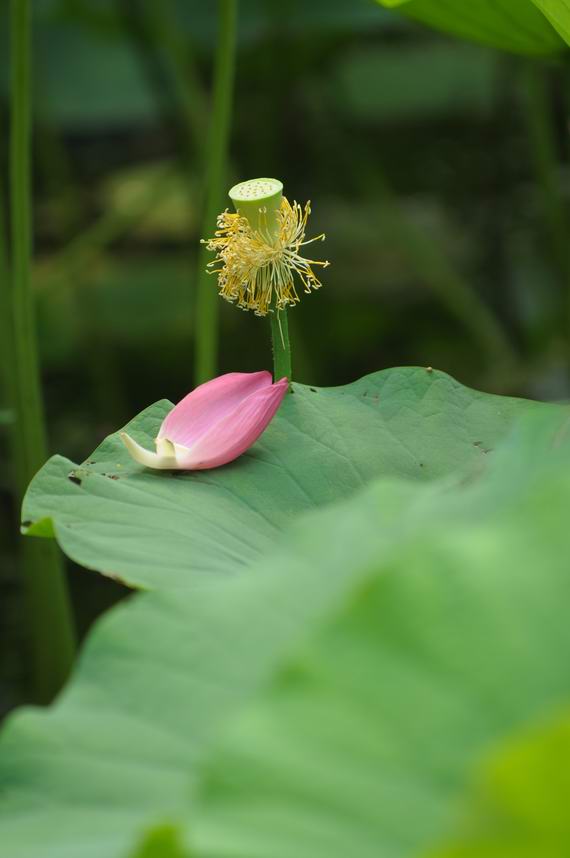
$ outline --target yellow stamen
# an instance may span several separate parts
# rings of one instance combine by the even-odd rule
[[[296,289],[293,276],[296,271],[303,286],[303,291],[309,293],[322,285],[311,266],[327,267],[330,262],[307,259],[300,254],[300,248],[317,240],[324,240],[324,233],[305,241],[307,220],[311,210],[309,201],[303,209],[295,201],[292,206],[284,196],[276,214],[279,228],[276,240],[271,244],[263,237],[269,234],[264,220],[265,210],[260,208],[260,231],[254,230],[246,217],[225,211],[217,217],[217,229],[213,238],[203,241],[208,249],[216,253],[216,257],[208,266],[211,273],[217,274],[221,296],[244,310],[253,310],[256,315],[263,316],[274,308],[278,311],[298,303],[300,299]]]

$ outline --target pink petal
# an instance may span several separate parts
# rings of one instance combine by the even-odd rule
[[[213,468],[229,463],[243,453],[255,442],[265,429],[277,411],[288,389],[288,379],[284,378],[278,382],[254,391],[214,425],[187,453],[179,458],[179,467],[194,470]]]
[[[165,418],[158,433],[158,439],[166,437],[171,441],[190,448],[201,437],[233,411],[252,394],[258,391],[268,391],[272,386],[272,376],[267,370],[253,373],[229,373],[218,377],[199,386],[179,402]]]

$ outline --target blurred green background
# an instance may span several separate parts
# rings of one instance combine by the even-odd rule
[[[532,60],[444,36],[367,0],[241,0],[236,87],[228,183],[267,174],[282,179],[289,199],[312,200],[311,235],[325,230],[328,240],[317,248],[332,264],[323,274],[323,287],[290,313],[295,380],[320,385],[343,384],[373,370],[400,364],[432,365],[479,389],[550,399],[566,398],[570,391],[569,257],[567,243],[569,69],[565,55]],[[34,115],[35,290],[51,449],[80,461],[107,434],[157,398],[180,399],[193,385],[194,293],[216,28],[216,3],[194,0],[36,0],[34,7]],[[20,598],[14,562],[17,529],[6,446],[2,436],[0,547],[2,554],[2,684],[5,707],[16,701],[22,684]],[[220,371],[271,369],[268,323],[225,304],[221,308]],[[86,574],[71,576],[82,628],[121,591],[107,580]],[[1,126],[8,126],[7,22],[2,9]],[[1,134],[2,184],[6,187],[7,133]]]

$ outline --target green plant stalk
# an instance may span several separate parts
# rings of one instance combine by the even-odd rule
[[[219,0],[219,29],[216,51],[214,75],[213,109],[208,138],[208,154],[205,168],[206,201],[202,225],[203,237],[211,236],[215,230],[217,215],[221,208],[226,177],[235,65],[237,10],[237,0]],[[209,253],[203,244],[198,256],[198,267],[196,281],[195,340],[195,382],[199,384],[213,377],[217,369],[219,305],[214,282],[207,272]]]
[[[280,310],[275,309],[270,315],[270,321],[272,342],[274,375],[274,381],[277,381],[286,376],[291,381],[292,376],[291,351],[289,337],[287,313],[286,309]]]
[[[31,289],[31,156],[30,145],[31,117],[30,103],[31,97],[30,79],[31,63],[30,0],[11,0],[11,115],[10,160],[12,265],[10,298],[13,333],[13,388],[15,420],[14,431],[14,456],[18,496],[22,497],[30,480],[46,459],[46,440],[37,351],[33,301]],[[74,655],[74,637],[69,599],[61,557],[55,542],[36,543],[26,540],[23,550],[23,568],[28,599],[33,668],[32,674],[33,696],[39,702],[47,702],[57,693],[68,675]]]

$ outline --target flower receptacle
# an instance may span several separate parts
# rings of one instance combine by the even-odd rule
[[[275,244],[279,237],[280,226],[277,213],[280,209],[283,193],[283,185],[280,180],[269,178],[259,178],[242,182],[232,187],[228,193],[238,214],[247,219],[253,231],[258,233],[270,244]]]

